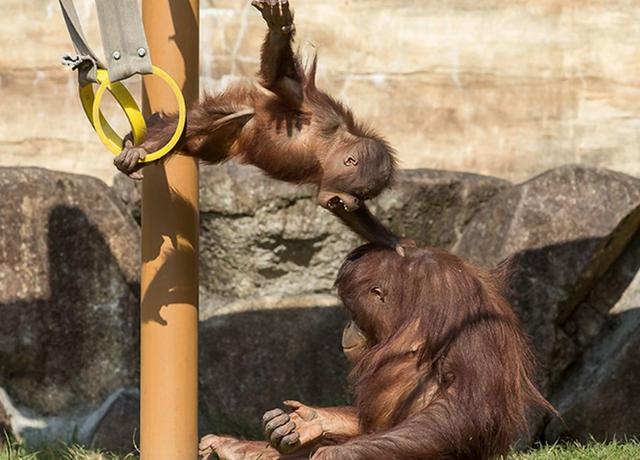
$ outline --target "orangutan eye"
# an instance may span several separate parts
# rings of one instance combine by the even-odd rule
[[[357,159],[352,156],[348,156],[344,161],[345,166],[356,166],[358,163]]]
[[[370,292],[375,295],[384,303],[385,300],[384,295],[381,288],[379,287],[373,287]]]

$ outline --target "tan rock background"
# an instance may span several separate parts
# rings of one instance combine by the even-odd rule
[[[352,106],[356,114],[383,132],[398,150],[403,168],[423,167],[469,171],[518,180],[566,163],[579,163],[609,168],[640,176],[640,2],[633,0],[456,0],[361,0],[295,1],[300,45],[309,52],[314,45],[320,55],[319,84]],[[109,155],[100,145],[83,116],[77,99],[74,74],[58,64],[60,56],[71,49],[56,0],[1,0],[0,35],[0,165],[32,165],[96,176],[110,183],[113,172]],[[256,73],[264,25],[246,0],[201,0],[202,89],[214,90]],[[88,36],[101,49],[92,0],[77,0],[80,15],[86,19]],[[106,110],[117,118],[117,111]]]

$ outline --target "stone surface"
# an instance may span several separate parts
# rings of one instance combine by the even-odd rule
[[[616,302],[605,317],[605,323],[600,333],[578,362],[567,373],[551,401],[561,413],[562,421],[553,419],[544,432],[548,439],[571,437],[586,442],[591,437],[601,440],[636,436],[640,431],[640,413],[636,410],[640,405],[640,367],[638,361],[640,354],[640,261],[640,232],[617,269],[618,278],[632,279],[622,293],[618,292]]]
[[[7,438],[9,438],[12,434],[11,424],[11,420],[2,403],[0,403],[0,449],[4,446]]]
[[[122,391],[108,409],[102,416],[95,429],[90,444],[94,448],[100,449],[115,453],[126,454],[136,451],[136,446],[140,446],[139,437],[140,433],[139,426],[140,400],[138,391],[131,390],[127,391]]]
[[[413,239],[421,246],[430,245],[450,249],[457,242],[466,226],[472,218],[494,195],[510,186],[509,182],[491,177],[464,173],[421,169],[400,171],[397,180],[391,189],[374,202],[372,209],[399,235]]]
[[[0,287],[0,387],[4,388],[14,407],[32,418],[81,414],[99,406],[116,388],[136,382],[138,319],[136,279],[139,255],[139,229],[107,186],[98,179],[29,168],[0,169]],[[47,423],[23,426],[24,430],[47,431]],[[17,434],[24,434],[16,427]]]
[[[615,172],[579,167],[562,167],[500,192],[478,213],[467,227],[455,248],[456,253],[480,265],[493,266],[508,257],[512,257],[514,268],[511,289],[511,299],[533,339],[534,345],[545,370],[543,382],[547,392],[562,373],[577,357],[579,349],[563,328],[567,320],[589,293],[595,283],[620,255],[632,236],[640,227],[640,180]]]
[[[358,117],[378,128],[398,149],[403,166],[461,170],[520,180],[565,163],[581,163],[640,175],[640,159],[637,148],[638,120],[640,116],[640,35],[637,31],[640,3],[626,0],[571,2],[560,0],[511,0],[426,2],[422,0],[327,0],[320,2],[294,1],[298,26],[297,43],[310,53],[313,44],[320,55],[319,84],[352,105]],[[94,175],[110,182],[113,169],[110,156],[95,137],[81,110],[72,73],[58,64],[60,55],[72,49],[56,0],[4,0],[0,26],[0,92],[3,98],[0,107],[0,165],[34,165]],[[202,90],[220,90],[236,80],[255,76],[264,26],[248,0],[209,0],[201,2]],[[77,5],[88,37],[96,50],[101,51],[93,1],[77,0]],[[120,129],[125,127],[124,118],[107,103],[105,111]]]
[[[344,405],[349,399],[347,384],[348,364],[341,351],[340,340],[343,327],[347,320],[347,315],[334,296],[317,294],[292,297],[265,297],[239,300],[201,317],[200,330],[200,410],[202,431],[250,436],[259,438],[261,433],[260,422],[265,411],[282,406],[282,401],[289,399],[300,400],[312,405]]]

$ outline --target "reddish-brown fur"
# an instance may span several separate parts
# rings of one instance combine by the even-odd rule
[[[258,167],[275,179],[296,183],[312,183],[318,186],[317,202],[331,210],[353,230],[367,240],[397,246],[400,241],[370,214],[364,202],[379,195],[391,183],[395,169],[394,152],[382,137],[356,123],[350,110],[317,88],[315,83],[316,63],[315,58],[308,71],[304,71],[291,46],[294,34],[293,17],[287,1],[271,1],[254,1],[254,6],[260,10],[269,27],[261,52],[260,84],[236,85],[219,94],[207,96],[188,112],[184,136],[177,149],[211,163],[219,163],[232,158]],[[116,167],[133,177],[140,177],[140,158],[166,144],[175,129],[176,115],[157,115],[149,119],[147,136],[140,146],[132,147],[129,143],[115,161]]]
[[[534,365],[527,339],[513,310],[503,295],[506,265],[490,271],[478,268],[443,250],[407,248],[404,258],[385,246],[370,244],[357,249],[350,254],[340,270],[336,284],[340,298],[352,316],[352,322],[345,330],[342,346],[360,350],[348,354],[355,364],[350,377],[355,391],[355,408],[314,409],[297,403],[291,406],[297,410],[288,416],[278,409],[265,413],[266,435],[275,449],[236,440],[222,442],[227,451],[242,454],[222,456],[223,460],[285,459],[276,451],[295,452],[304,459],[303,449],[315,445],[319,447],[310,458],[314,460],[488,460],[507,455],[513,442],[527,429],[526,416],[529,411],[541,410],[555,412],[534,385]]]
[[[488,272],[473,266],[440,249],[408,249],[404,258],[383,247],[368,245],[354,251],[340,270],[337,283],[339,296],[369,340],[369,346],[353,369],[352,376],[363,435],[342,445],[328,449],[321,459],[425,459],[486,460],[507,454],[511,444],[526,427],[526,412],[531,409],[553,410],[533,383],[534,366],[527,340],[515,314],[503,295],[504,268]]]

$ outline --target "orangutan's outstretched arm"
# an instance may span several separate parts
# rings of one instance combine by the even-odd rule
[[[231,144],[237,139],[246,123],[253,117],[254,113],[250,107],[234,104],[225,104],[225,95],[214,97],[207,97],[188,111],[185,129],[181,138],[173,150],[184,154],[194,156],[211,163],[218,163],[227,159]],[[146,164],[140,162],[148,154],[158,150],[167,144],[175,132],[178,118],[176,114],[160,114],[156,113],[147,119],[147,132],[142,142],[134,147],[129,134],[125,140],[122,151],[114,160],[115,167],[135,180],[143,177],[140,171]]]
[[[302,78],[302,71],[291,46],[295,30],[293,19],[288,0],[253,0],[252,5],[260,11],[269,29],[262,47],[260,75],[262,85],[277,95],[283,103],[291,108],[296,109],[300,107],[303,101]]]
[[[356,437],[341,445],[319,448],[311,458],[313,460],[368,460],[376,458],[392,460],[410,460],[418,458],[424,459],[453,458],[460,453],[456,450],[465,444],[460,436],[464,436],[470,421],[465,419],[464,414],[456,413],[445,403],[436,402],[430,405],[428,409],[412,416],[389,430]],[[481,458],[473,452],[465,452],[460,458]]]

